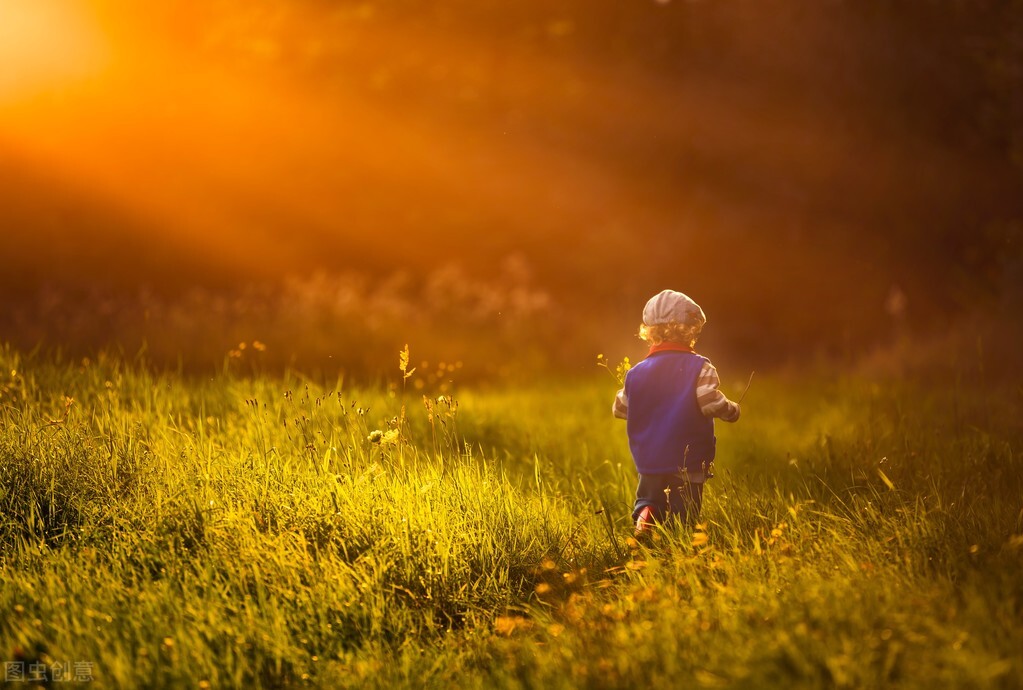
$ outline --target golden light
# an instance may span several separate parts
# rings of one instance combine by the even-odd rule
[[[0,106],[52,91],[95,74],[101,69],[106,59],[101,33],[90,16],[83,9],[82,5],[54,0],[0,0]]]
[[[460,25],[423,27],[395,12],[371,12],[372,3],[266,2],[179,0],[0,0],[0,158],[13,174],[46,178],[34,195],[45,217],[60,196],[90,200],[89,216],[59,225],[65,238],[89,225],[96,245],[108,247],[113,271],[130,268],[131,260],[116,254],[126,234],[184,255],[203,257],[242,276],[276,275],[328,264],[359,263],[360,250],[384,263],[484,262],[513,247],[544,256],[555,266],[569,247],[621,243],[627,227],[676,228],[680,209],[691,227],[747,223],[735,206],[701,190],[758,188],[775,171],[799,170],[788,187],[799,191],[804,181],[846,179],[855,188],[885,187],[882,171],[898,169],[884,160],[864,166],[862,154],[817,111],[793,112],[782,101],[758,100],[738,87],[695,74],[680,82],[607,68],[606,58],[565,47],[570,24],[557,23],[532,38],[501,39]],[[37,243],[31,216],[17,224],[26,248]],[[675,174],[689,177],[694,185],[668,183]],[[378,238],[401,236],[384,250]],[[672,156],[655,155],[653,141]]]
[[[387,227],[404,206],[455,215],[471,184],[474,198],[492,200],[491,207],[532,214],[533,177],[522,172],[551,166],[551,154],[543,147],[465,131],[459,123],[413,116],[416,98],[370,98],[336,75],[377,71],[388,53],[380,45],[409,47],[455,64],[470,64],[486,46],[409,34],[408,30],[383,21],[372,30],[372,39],[351,46],[334,62],[333,74],[309,81],[278,65],[276,45],[306,56],[319,39],[308,35],[333,16],[339,27],[364,20],[296,4],[287,14],[289,22],[239,22],[243,10],[208,10],[193,3],[155,3],[142,9],[121,0],[91,0],[69,9],[56,0],[0,0],[5,36],[12,36],[2,55],[17,77],[0,97],[0,155],[11,155],[65,187],[138,222],[151,237],[251,272],[299,265],[318,241],[340,247],[353,213],[362,213],[361,223]],[[573,164],[573,173],[558,176],[579,188],[588,177]],[[377,201],[387,194],[403,199],[397,213]],[[520,78],[532,85],[542,70],[535,64]],[[378,200],[363,204],[368,189]],[[537,225],[533,217],[520,223],[527,228]]]

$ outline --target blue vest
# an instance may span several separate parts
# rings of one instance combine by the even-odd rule
[[[715,457],[716,442],[712,418],[704,416],[698,406],[696,395],[697,380],[706,359],[693,353],[672,351],[663,351],[652,354],[631,368],[625,379],[625,391],[628,403],[627,428],[630,447],[637,470],[640,474],[663,474],[679,472],[684,468],[691,472],[700,470]]]

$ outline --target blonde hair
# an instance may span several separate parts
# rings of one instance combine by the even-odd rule
[[[639,329],[638,337],[645,341],[650,345],[656,346],[666,342],[682,343],[690,347],[694,346],[702,330],[704,324],[700,322],[689,324],[674,322],[650,326],[642,323]]]

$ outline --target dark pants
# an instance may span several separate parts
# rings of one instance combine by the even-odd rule
[[[634,523],[644,507],[649,506],[653,509],[654,521],[667,523],[677,521],[685,525],[694,524],[698,518],[702,506],[703,482],[695,483],[678,474],[640,474],[633,516]]]

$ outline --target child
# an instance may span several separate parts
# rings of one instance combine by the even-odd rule
[[[703,483],[712,476],[711,468],[715,455],[714,416],[730,423],[739,420],[740,408],[720,391],[718,374],[710,361],[694,352],[693,347],[706,321],[703,309],[683,293],[665,290],[651,298],[645,306],[639,336],[650,345],[649,355],[629,370],[613,404],[614,416],[626,419],[630,448],[639,476],[634,513],[637,537],[645,535],[654,522],[672,518],[687,524],[694,522],[702,507]]]

